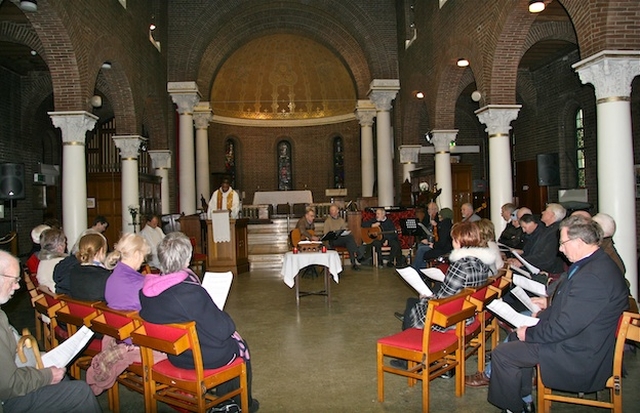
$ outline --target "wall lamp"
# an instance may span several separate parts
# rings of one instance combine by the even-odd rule
[[[530,13],[539,13],[545,10],[546,6],[543,0],[530,0],[529,2],[528,9]]]
[[[419,91],[415,93],[415,97],[418,99],[423,99],[425,96],[423,92],[421,91]]]
[[[35,0],[21,0],[20,3],[20,9],[26,12],[36,12],[37,10],[37,1]]]
[[[459,58],[456,63],[458,67],[465,67],[469,66],[469,61],[465,58]]]

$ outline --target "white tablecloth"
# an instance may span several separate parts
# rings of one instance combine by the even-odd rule
[[[294,254],[291,252],[287,252],[284,257],[284,261],[281,273],[283,275],[285,284],[291,288],[295,286],[295,278],[301,269],[311,265],[315,265],[324,266],[328,268],[335,282],[339,283],[339,274],[342,270],[342,265],[339,254],[335,251],[330,250],[325,253],[313,253],[309,252]]]
[[[300,190],[298,191],[259,191],[254,193],[253,205],[272,204],[270,205],[285,204],[297,204],[302,203],[309,204],[313,203],[313,196],[311,190]]]

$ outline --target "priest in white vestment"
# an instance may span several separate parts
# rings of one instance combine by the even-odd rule
[[[238,217],[240,202],[238,194],[232,188],[228,179],[224,179],[219,189],[213,192],[208,204],[207,218],[211,219],[211,215],[213,211],[222,210],[226,210],[230,211],[230,219],[237,219]]]
[[[166,236],[159,226],[160,220],[158,216],[154,215],[150,215],[146,217],[146,223],[144,227],[140,232],[141,236],[146,239],[151,248],[151,252],[147,259],[147,264],[153,267],[159,268],[159,264],[157,256],[157,246],[163,239]]]

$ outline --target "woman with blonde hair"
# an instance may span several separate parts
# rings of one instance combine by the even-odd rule
[[[492,221],[486,218],[484,218],[476,222],[479,228],[481,237],[481,242],[480,246],[486,248],[495,255],[495,261],[490,267],[494,276],[497,272],[497,270],[503,267],[504,263],[500,250],[496,242],[495,227]]]
[[[128,233],[123,235],[116,245],[114,250],[109,256],[106,263],[109,268],[113,268],[113,271],[106,284],[105,295],[106,302],[109,307],[119,310],[134,310],[138,311],[141,309],[139,297],[139,292],[142,288],[144,280],[144,276],[138,271],[147,256],[151,251],[149,244],[143,237],[137,234]]]
[[[78,243],[78,250],[75,255],[80,265],[74,266],[69,273],[70,287],[69,295],[73,298],[81,300],[92,301],[103,301],[106,282],[111,272],[105,268],[104,261],[106,257],[107,247],[107,242],[105,237],[101,234],[96,232],[88,233],[81,237]]]

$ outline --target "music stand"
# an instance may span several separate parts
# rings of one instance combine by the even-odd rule
[[[418,225],[418,218],[401,218],[400,223],[401,227],[403,236],[414,236],[422,232]]]

